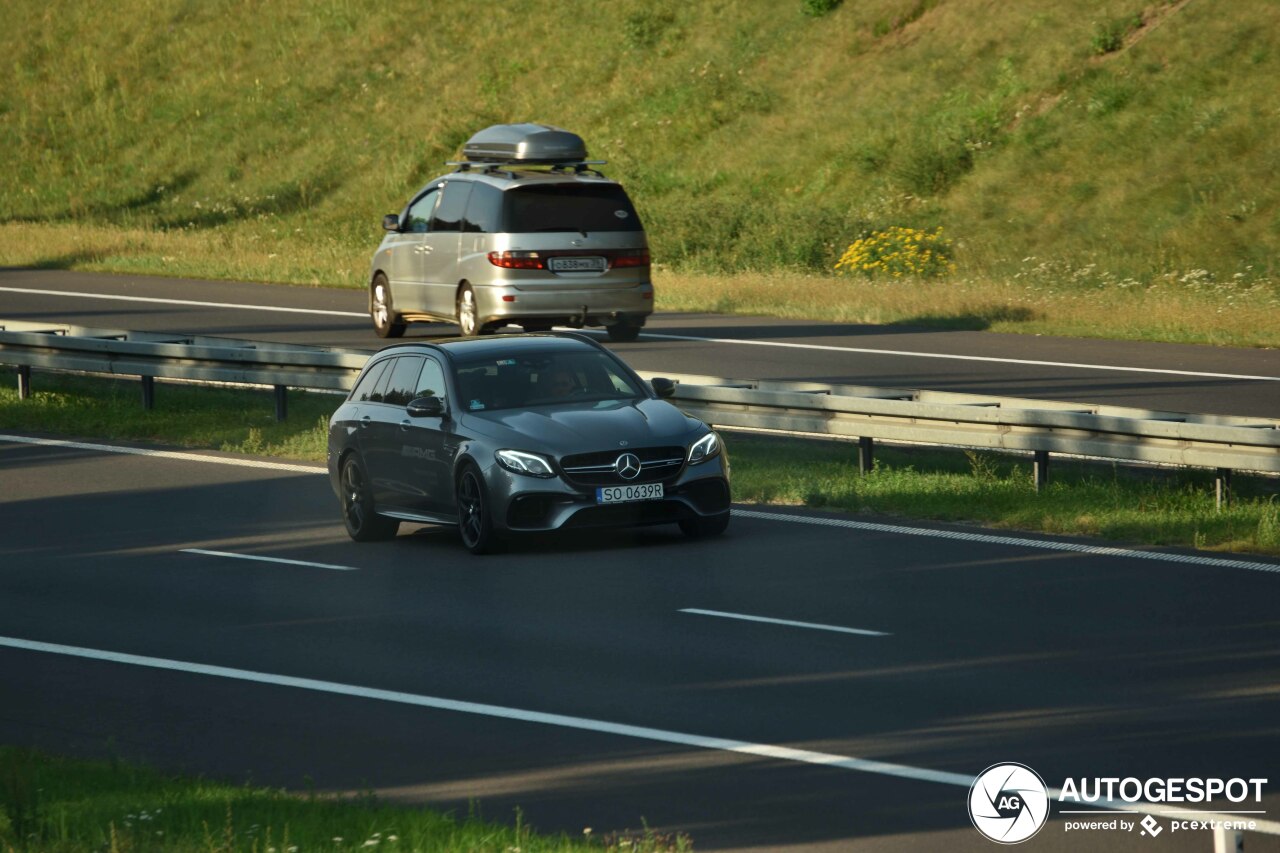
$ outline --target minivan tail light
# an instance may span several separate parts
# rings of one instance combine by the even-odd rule
[[[623,250],[612,254],[612,268],[625,268],[646,267],[650,266],[650,251],[646,249]]]
[[[541,270],[546,269],[546,260],[539,252],[521,251],[496,251],[488,253],[488,261],[499,268],[530,270]]]

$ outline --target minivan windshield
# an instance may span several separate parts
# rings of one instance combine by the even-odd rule
[[[643,391],[616,361],[605,354],[589,351],[543,352],[521,356],[498,356],[477,360],[462,361],[457,364],[457,384],[461,409],[472,412],[549,405],[636,399],[645,396]]]
[[[642,225],[630,200],[620,185],[607,183],[558,183],[515,187],[504,193],[504,230],[509,233],[561,232],[642,231]]]

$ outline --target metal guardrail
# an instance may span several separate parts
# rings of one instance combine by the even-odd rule
[[[1219,469],[1220,500],[1231,469],[1280,473],[1280,421],[904,389],[797,382],[738,380],[709,376],[653,373],[677,382],[673,399],[687,411],[717,426],[858,440],[863,470],[871,468],[873,442],[878,439],[1035,453],[1037,482],[1045,482],[1049,453]],[[144,405],[152,404],[154,378],[252,384],[276,388],[277,417],[285,417],[284,394],[288,387],[348,391],[371,353],[218,338],[122,331],[0,320],[0,363],[18,366],[21,397],[29,394],[31,368],[142,377]],[[1215,851],[1243,850],[1243,833],[1231,827],[1214,830]],[[1252,831],[1280,835],[1280,822],[1254,821]],[[1234,816],[1187,812],[1190,816],[1230,823]],[[1126,811],[1165,815],[1154,810],[1127,804]]]
[[[20,397],[25,399],[30,393],[30,370],[78,371],[142,378],[143,407],[151,408],[154,400],[154,378],[261,385],[275,388],[277,418],[283,420],[287,414],[287,388],[350,390],[370,354],[326,348],[185,335],[98,329],[66,325],[0,320],[0,362],[18,366]]]
[[[1122,407],[915,390],[796,382],[736,380],[705,376],[669,376],[679,382],[675,396],[689,412],[719,426],[775,430],[860,440],[862,469],[871,467],[871,441],[882,439],[1010,451],[1029,451],[1035,455],[1037,483],[1046,481],[1049,453],[1116,459],[1123,461],[1218,469],[1220,499],[1226,499],[1232,470],[1280,473],[1280,420],[1171,412]]]
[[[1049,454],[1100,457],[1122,461],[1218,469],[1220,499],[1227,498],[1231,470],[1280,473],[1280,421],[905,389],[795,382],[742,380],[696,375],[663,374],[677,382],[674,400],[691,413],[719,427],[774,430],[797,434],[858,440],[861,468],[869,471],[876,439],[1034,453],[1037,484],[1047,481]],[[19,366],[19,388],[29,390],[30,368],[143,377],[145,404],[150,405],[153,378],[246,383],[276,387],[277,415],[284,418],[284,394],[288,387],[349,390],[370,353],[228,339],[118,331],[0,320],[0,362]]]

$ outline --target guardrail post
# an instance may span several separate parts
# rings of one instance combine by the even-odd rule
[[[154,377],[145,375],[140,377],[142,390],[142,404],[144,409],[149,411],[154,408]]]
[[[275,408],[276,418],[278,422],[286,420],[287,416],[287,386],[281,385],[274,385]]]
[[[1218,469],[1215,481],[1215,492],[1216,508],[1220,511],[1230,505],[1231,493],[1231,481],[1232,469]]]
[[[29,365],[21,365],[17,367],[18,385],[18,395],[20,400],[26,400],[30,398],[31,394],[31,385],[30,378],[31,374]]]
[[[1049,451],[1038,450],[1034,452],[1033,472],[1034,488],[1038,492],[1048,484],[1049,474]]]
[[[873,469],[874,461],[874,442],[872,437],[860,437],[858,441],[858,458],[859,472],[864,475],[871,473]]]
[[[1214,853],[1244,853],[1244,833],[1219,826],[1214,831]]]

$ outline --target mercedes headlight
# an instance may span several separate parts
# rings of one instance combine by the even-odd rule
[[[721,444],[718,436],[713,430],[701,438],[690,447],[688,454],[688,464],[696,464],[708,460],[716,456],[721,451]]]
[[[540,478],[549,478],[555,476],[555,472],[549,459],[537,454],[515,450],[505,449],[496,451],[495,455],[499,464],[508,470],[520,474]]]

